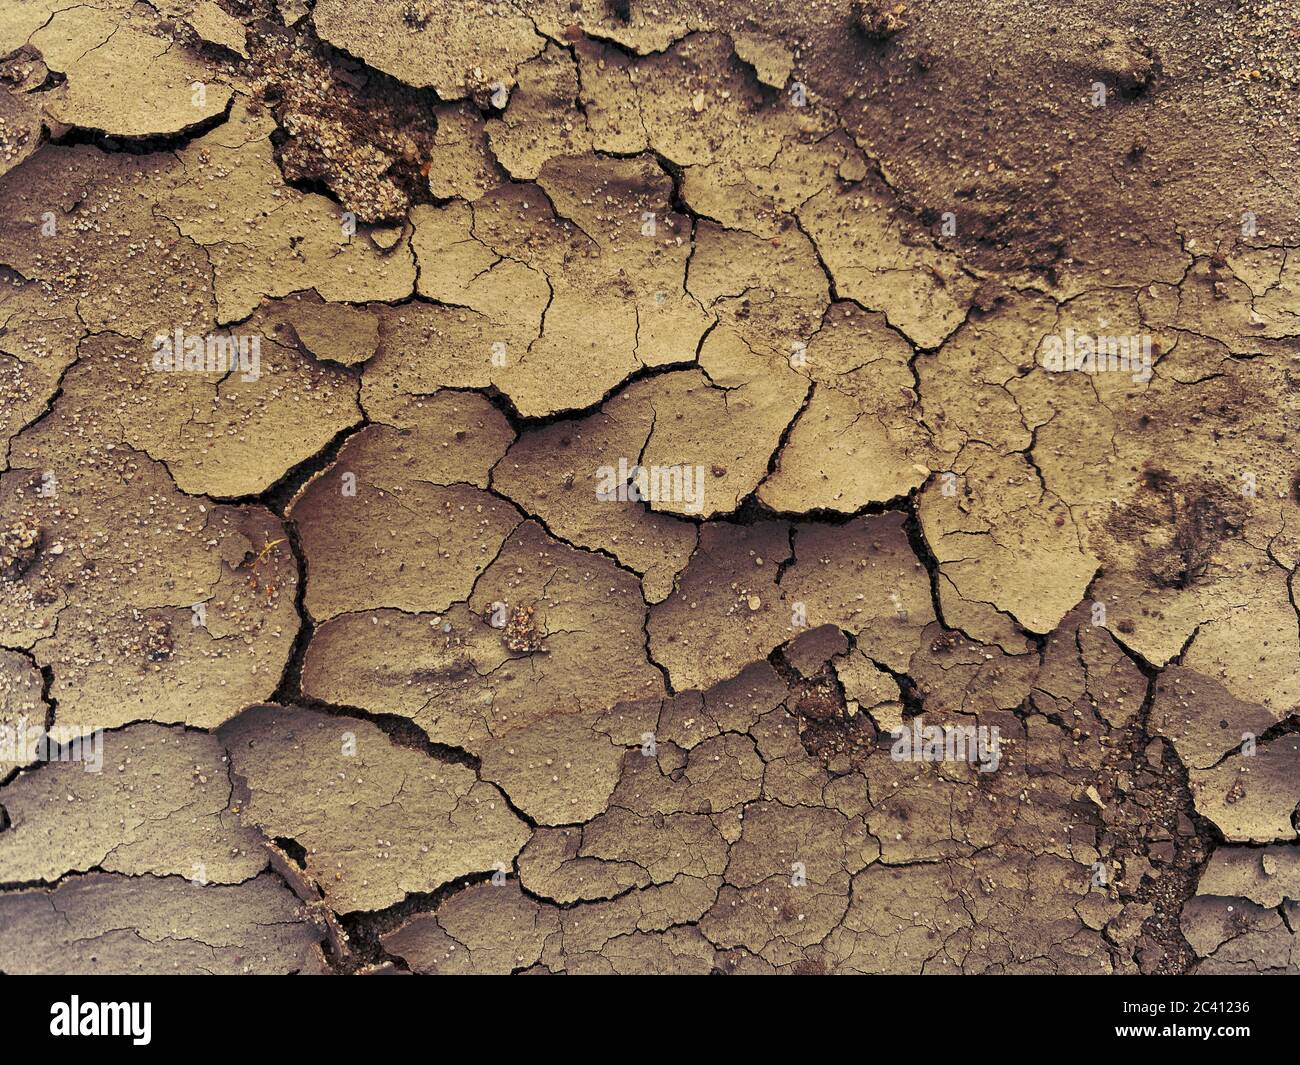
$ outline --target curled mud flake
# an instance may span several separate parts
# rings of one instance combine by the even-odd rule
[[[217,45],[243,58],[248,59],[246,28],[240,20],[227,13],[213,0],[194,0],[193,8],[184,19],[202,41]]]
[[[740,32],[733,32],[731,36],[737,56],[753,67],[759,81],[773,88],[780,89],[787,83],[794,65],[794,58],[791,52],[780,40],[759,34]]]
[[[267,871],[230,885],[211,883],[201,889],[203,905],[195,905],[196,884],[185,876],[132,876],[98,872],[65,881],[52,888],[31,888],[0,894],[0,946],[9,972],[30,974],[76,974],[131,973],[173,976],[180,974],[263,974],[322,973],[328,970],[322,950],[323,931],[279,878]]]
[[[1298,830],[1292,818],[1300,798],[1296,774],[1300,761],[1300,743],[1294,733],[1284,733],[1269,741],[1236,753],[1209,769],[1194,769],[1189,773],[1192,793],[1198,812],[1213,822],[1229,842],[1254,843],[1295,842]]]
[[[42,121],[40,111],[28,101],[16,93],[7,91],[9,79],[0,70],[0,176],[16,167],[36,151],[41,141]]]
[[[523,894],[515,880],[500,885],[489,883],[470,886],[445,901],[434,914],[419,914],[382,938],[386,951],[404,960],[416,973],[507,974],[535,965],[540,960],[547,941],[560,933],[560,912],[557,906],[541,903]]]
[[[322,893],[329,907],[339,913],[387,907],[402,900],[410,892],[430,892],[461,876],[494,870],[498,861],[508,866],[528,836],[527,826],[512,813],[500,792],[465,765],[447,761],[416,747],[402,746],[368,721],[287,707],[266,706],[249,709],[220,733],[229,750],[234,777],[244,789],[239,821],[271,837],[297,840],[304,849],[305,873]]]
[[[0,835],[0,883],[50,881],[94,868],[131,875],[182,876],[210,883],[238,883],[266,866],[266,855],[256,832],[241,827],[230,815],[231,786],[226,755],[214,737],[199,732],[139,723],[120,730],[81,732],[56,722],[49,735],[59,745],[57,757],[30,768],[0,790],[0,804],[9,812],[9,828]]]
[[[279,321],[273,328],[288,327],[300,345],[317,358],[349,366],[362,363],[374,355],[379,342],[377,317],[371,312],[346,305],[334,304],[294,296],[266,310],[266,317],[273,322]]]
[[[510,5],[490,8],[465,0],[451,0],[430,4],[423,0],[392,4],[381,0],[323,0],[313,8],[313,21],[322,39],[412,87],[434,89],[442,100],[459,99],[478,92],[489,93],[494,81],[513,85],[519,65],[541,52],[547,41],[535,30],[533,21]]]
[[[183,134],[219,119],[229,108],[239,79],[168,36],[164,24],[149,7],[114,12],[85,4],[46,13],[29,31],[28,42],[41,55],[49,70],[64,76],[44,97],[44,109],[52,121],[113,137],[142,138]]]

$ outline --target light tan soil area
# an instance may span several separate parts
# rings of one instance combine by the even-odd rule
[[[1281,0],[1165,5],[1132,0],[810,0],[5,0],[0,28],[0,973],[1300,973],[1300,12]]]

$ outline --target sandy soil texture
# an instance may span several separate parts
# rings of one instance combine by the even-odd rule
[[[0,5],[0,971],[104,973],[1300,973],[1300,11],[1287,1],[759,0],[9,0]]]

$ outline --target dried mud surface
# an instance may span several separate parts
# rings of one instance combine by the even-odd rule
[[[1300,15],[1278,0],[1211,3],[813,0],[803,5],[717,0],[8,0],[0,11],[0,735],[0,968],[5,973],[1300,973],[1300,85]],[[1051,346],[1132,338],[1133,362],[1050,364]],[[994,739],[993,755],[898,745],[935,727]],[[259,361],[187,363],[187,346]]]

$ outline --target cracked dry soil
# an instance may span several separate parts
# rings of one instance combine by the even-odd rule
[[[1300,15],[1281,0],[1224,3],[685,0],[7,0],[0,26],[0,972],[1297,973],[1300,923],[1300,436]]]

